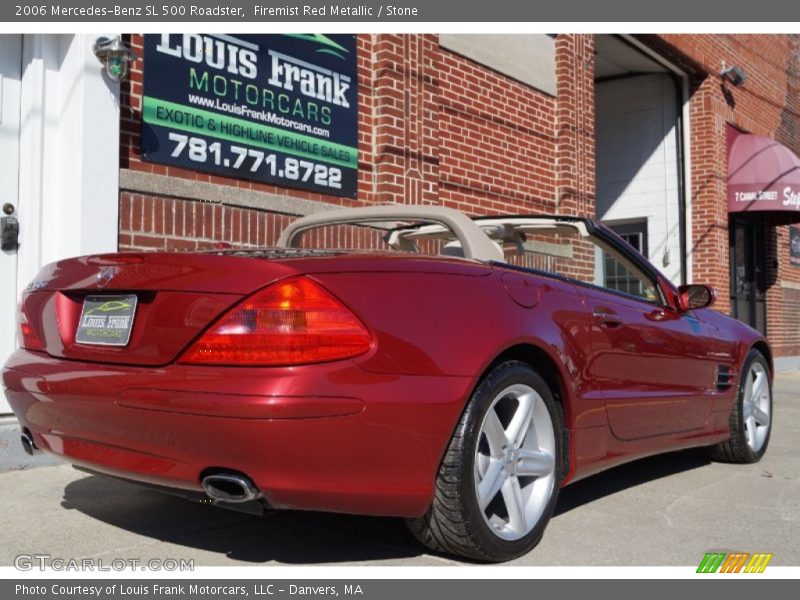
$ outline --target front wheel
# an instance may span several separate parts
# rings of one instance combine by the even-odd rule
[[[435,550],[484,561],[506,561],[526,553],[539,542],[555,506],[560,481],[563,450],[563,428],[561,410],[546,382],[526,364],[511,360],[493,369],[475,390],[451,440],[438,474],[433,502],[425,516],[407,521],[412,533],[425,545]]]
[[[711,448],[711,458],[723,462],[738,463],[754,463],[759,461],[766,451],[770,438],[772,419],[772,391],[771,376],[768,362],[758,350],[752,349],[744,362],[737,395],[730,418],[731,437],[726,441]]]

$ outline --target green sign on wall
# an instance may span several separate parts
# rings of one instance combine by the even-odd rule
[[[358,106],[355,35],[324,35],[314,34],[280,35],[163,34],[144,36],[144,82],[142,110],[142,155],[144,160],[222,175],[335,195],[355,197],[357,189],[358,159]]]

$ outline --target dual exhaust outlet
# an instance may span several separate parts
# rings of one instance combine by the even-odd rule
[[[259,491],[251,479],[245,475],[232,472],[220,472],[207,475],[202,478],[202,485],[205,492],[211,499],[218,502],[237,503],[242,503],[254,500],[260,496]]]

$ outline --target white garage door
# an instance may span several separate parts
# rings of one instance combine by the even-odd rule
[[[678,121],[679,111],[675,81],[669,75],[654,73],[597,82],[596,90],[597,182],[597,217],[608,224],[623,223],[646,223],[647,256],[673,283],[680,283],[680,178],[678,144],[679,134]]]

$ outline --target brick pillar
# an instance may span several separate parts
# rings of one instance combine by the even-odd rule
[[[374,200],[381,203],[434,204],[438,202],[438,82],[436,78],[438,43],[437,35],[376,35],[373,44],[374,87],[373,91],[374,155],[375,162],[374,177]]]
[[[691,239],[688,250],[692,266],[692,278],[694,282],[710,284],[717,288],[718,296],[715,308],[727,314],[730,310],[729,293],[729,249],[727,195],[727,174],[726,115],[729,109],[721,92],[718,79],[708,77],[695,84],[690,103],[691,167]]]
[[[561,34],[556,37],[556,59],[557,93],[555,131],[556,192],[556,210],[560,213],[595,217],[595,131],[594,86],[594,35]]]

